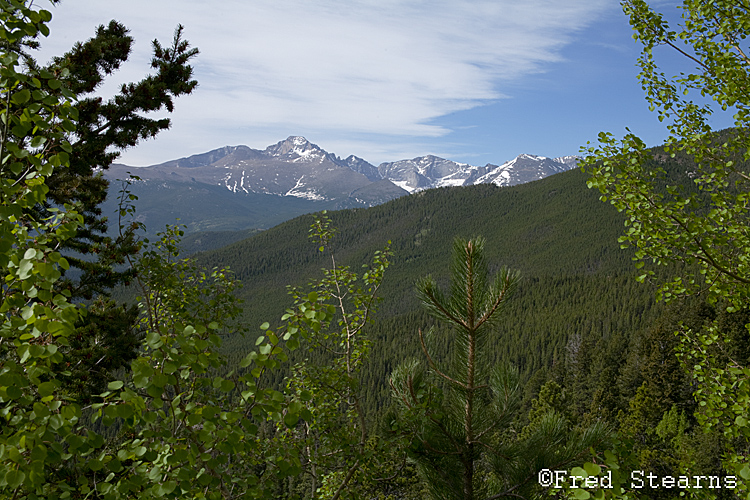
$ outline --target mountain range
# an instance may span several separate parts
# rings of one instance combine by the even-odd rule
[[[127,178],[129,173],[137,175],[139,179],[129,188],[140,198],[139,209],[141,219],[150,226],[173,222],[171,215],[179,215],[190,231],[258,228],[263,229],[297,215],[311,211],[374,206],[405,195],[436,187],[487,184],[510,186],[540,179],[576,167],[578,157],[549,158],[524,154],[500,165],[488,164],[483,167],[460,163],[430,155],[399,161],[382,163],[377,167],[354,155],[343,158],[324,150],[303,137],[292,136],[261,151],[245,146],[227,146],[207,152],[146,167],[133,167],[115,163],[104,174],[110,180]]]

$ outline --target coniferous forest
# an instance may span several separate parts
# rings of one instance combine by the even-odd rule
[[[50,12],[30,1],[2,1],[0,256],[3,278],[0,337],[0,497],[12,499],[237,498],[361,499],[750,498],[750,226],[748,222],[750,159],[750,63],[743,49],[750,6],[742,2],[684,0],[685,20],[677,33],[643,0],[621,2],[644,52],[638,62],[648,103],[669,126],[669,139],[655,148],[630,133],[621,140],[605,133],[585,148],[581,168],[515,187],[484,185],[426,190],[373,207],[303,215],[261,232],[185,235],[177,224],[148,240],[137,218],[139,200],[123,188],[116,222],[101,216],[108,185],[98,171],[111,165],[122,151],[170,127],[169,119],[144,119],[142,112],[173,109],[175,99],[196,89],[191,63],[197,54],[179,25],[170,44],[153,43],[152,75],[125,86],[108,102],[96,96],[96,88],[128,58],[133,40],[125,26],[114,21],[45,66],[29,52],[49,30]],[[655,45],[691,48],[697,70],[671,80],[659,72],[651,51]],[[735,111],[735,128],[714,132],[708,125],[708,110],[689,101],[684,90],[699,91]],[[199,238],[211,238],[213,250],[194,254]]]

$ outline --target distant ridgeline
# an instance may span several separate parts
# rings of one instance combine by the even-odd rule
[[[577,161],[577,157],[548,158],[523,154],[501,165],[488,164],[482,167],[455,162],[430,155],[396,162],[383,163],[377,167],[353,155],[343,159],[300,137],[291,137],[261,151],[244,146],[232,146],[143,168],[113,164],[104,174],[112,183],[109,199],[103,208],[105,214],[114,214],[117,208],[117,191],[122,187],[115,179],[126,179],[130,173],[141,178],[130,186],[130,190],[139,197],[137,216],[139,221],[145,223],[150,235],[179,219],[189,232],[267,229],[301,214],[319,211],[374,206],[405,195],[436,187],[487,184],[506,186],[524,183],[573,168]],[[212,249],[209,238],[195,243],[197,249]]]

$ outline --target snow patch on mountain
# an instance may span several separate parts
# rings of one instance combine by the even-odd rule
[[[312,188],[304,189],[306,186],[303,180],[305,176],[301,176],[297,181],[294,187],[285,193],[284,196],[292,196],[305,199],[312,200],[320,200],[318,201],[326,200],[326,198],[318,193],[316,189]]]
[[[270,194],[316,200],[337,201],[348,207],[352,204],[370,206],[410,193],[432,188],[490,183],[500,186],[509,186],[535,180],[576,167],[579,160],[576,156],[550,158],[528,154],[522,154],[500,165],[489,164],[478,166],[452,161],[432,155],[427,155],[407,160],[382,163],[376,167],[365,160],[352,154],[344,159],[323,149],[300,136],[291,136],[260,151],[244,146],[230,146],[153,166],[137,169],[144,182],[149,179],[165,182],[195,182],[220,186],[238,195],[256,193]],[[113,166],[105,175],[116,179],[127,166]]]

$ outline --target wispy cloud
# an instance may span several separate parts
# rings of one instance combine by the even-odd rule
[[[207,2],[203,0],[76,0],[62,3],[55,11],[52,39],[45,46],[46,53],[58,52],[77,39],[90,37],[94,26],[115,17],[131,28],[138,42],[132,63],[123,71],[121,79],[138,78],[146,67],[150,50],[147,41],[155,37],[167,42],[176,23],[185,24],[187,38],[202,51],[195,65],[200,87],[194,96],[181,100],[176,118],[181,123],[166,143],[184,141],[182,155],[230,143],[249,143],[248,134],[284,130],[294,133],[339,133],[342,139],[352,134],[420,138],[440,137],[450,130],[435,122],[439,117],[504,98],[504,84],[544,70],[549,63],[561,60],[560,51],[578,31],[593,21],[610,2],[606,0],[490,0],[486,1],[366,0],[268,0]]]

